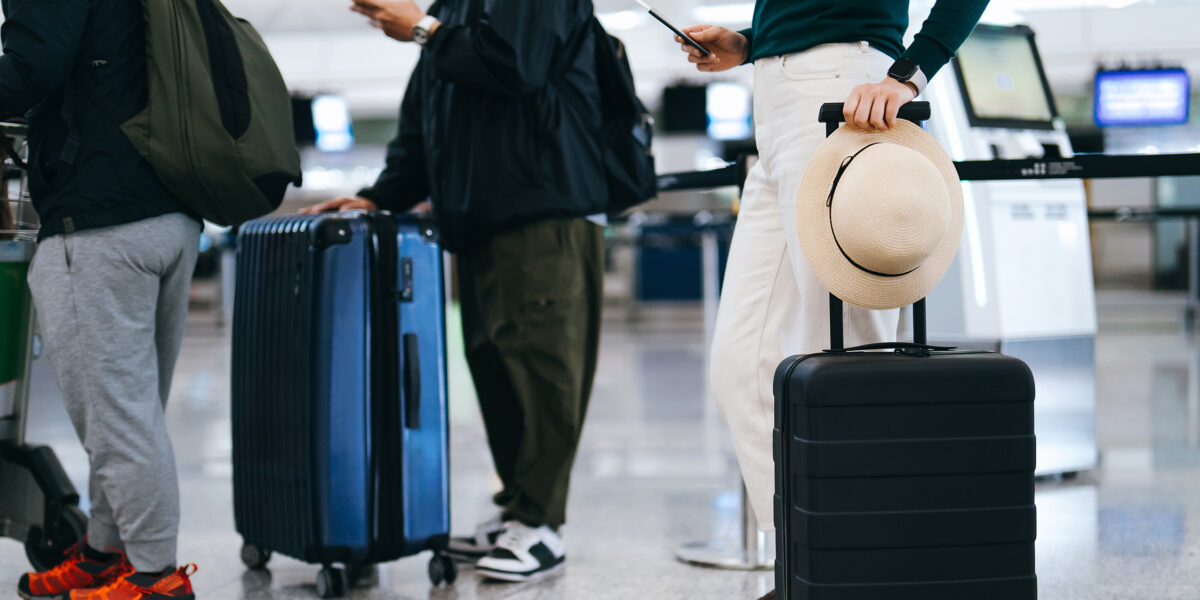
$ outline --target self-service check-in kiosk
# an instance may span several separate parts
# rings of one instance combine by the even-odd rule
[[[1078,179],[964,182],[965,216],[964,237],[955,264],[929,299],[929,335],[932,342],[995,350],[1023,359],[1033,370],[1037,384],[1036,416],[1038,445],[1037,468],[1038,475],[1066,474],[1091,469],[1097,464],[1095,348],[1097,321],[1085,191]],[[1072,157],[1072,148],[1054,103],[1031,29],[1024,27],[981,25],[961,48],[950,72],[933,80],[923,96],[935,107],[928,128],[956,161]]]

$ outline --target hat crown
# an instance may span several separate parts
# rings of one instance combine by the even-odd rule
[[[865,149],[849,163],[835,189],[830,206],[830,222],[837,242],[844,254],[859,267],[879,274],[898,276],[919,269],[944,241],[949,231],[952,211],[950,195],[938,166],[922,153],[902,145],[891,143],[881,143]]]

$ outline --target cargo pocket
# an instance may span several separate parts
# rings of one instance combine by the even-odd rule
[[[562,332],[570,327],[572,319],[585,291],[585,280],[583,270],[570,237],[571,221],[552,220],[534,224],[523,231],[522,258],[518,266],[520,285],[517,296],[517,318],[522,328],[534,330]]]

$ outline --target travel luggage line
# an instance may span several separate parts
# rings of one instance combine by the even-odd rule
[[[936,513],[940,514],[951,513],[992,512],[999,512],[1021,510],[1028,510],[1034,506],[1030,504],[1015,505],[995,507],[973,508],[934,509],[926,510],[904,510],[870,511],[824,512],[807,510],[793,504],[793,509],[808,515],[821,516],[886,515],[923,514]],[[969,546],[974,544],[957,544]]]
[[[793,436],[791,440],[815,445],[838,444],[873,444],[907,442],[919,442],[923,443],[938,442],[985,441],[989,440],[1018,439],[1030,439],[1036,437],[1032,435],[1000,435],[998,436],[975,436],[935,438],[898,438],[882,440],[878,439],[858,440],[814,440]],[[872,407],[877,405],[845,405],[838,408],[847,408],[859,406],[867,406]]]
[[[1200,175],[1200,153],[1150,155],[1078,155],[1071,158],[965,161],[955,162],[961,181],[1041,180],[1052,179],[1104,179]],[[725,187],[741,187],[747,175],[745,165],[750,155],[743,155],[738,161],[714,170],[661,174],[658,178],[660,192],[697,191]],[[1179,214],[1200,215],[1200,211],[1188,211],[1184,209],[1174,209]]]

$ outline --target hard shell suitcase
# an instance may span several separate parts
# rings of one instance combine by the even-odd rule
[[[842,302],[831,295],[832,351],[785,359],[775,375],[776,420],[775,429],[777,557],[776,582],[779,597],[788,600],[1029,600],[1037,597],[1034,551],[1036,535],[1034,405],[1034,383],[1030,369],[1019,360],[996,353],[955,351],[926,345],[924,300],[914,306],[914,344],[882,344],[842,350]],[[841,119],[839,106],[821,118]]]
[[[334,562],[357,568],[434,549],[429,575],[435,584],[454,579],[454,563],[443,553],[449,533],[447,409],[442,256],[433,228],[415,218],[363,212],[259,219],[245,224],[239,233],[234,324],[232,400],[235,523],[245,542],[242,559],[250,569],[264,566],[273,551],[322,566],[317,589],[323,597],[341,595],[346,585]]]

